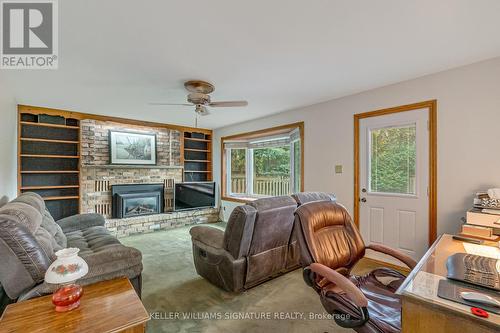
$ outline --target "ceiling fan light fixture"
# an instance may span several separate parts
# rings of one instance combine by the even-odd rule
[[[189,92],[187,96],[187,100],[188,104],[184,103],[148,103],[151,105],[168,105],[187,106],[194,105],[196,114],[203,116],[210,114],[210,113],[206,106],[217,108],[222,107],[244,107],[248,105],[248,102],[243,100],[237,101],[218,101],[212,102],[209,94],[215,90],[214,86],[207,82],[198,80],[186,81],[184,85]]]
[[[200,115],[207,115],[208,113],[208,111],[206,107],[200,104],[197,104],[195,108],[195,112]]]

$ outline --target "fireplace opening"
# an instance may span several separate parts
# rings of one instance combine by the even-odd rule
[[[123,217],[128,217],[140,215],[147,215],[152,214],[159,213],[159,204],[160,198],[159,194],[154,194],[144,193],[142,194],[127,194],[119,196],[123,199],[119,201],[119,208],[122,212]]]
[[[158,214],[164,211],[164,184],[128,184],[124,185],[112,185],[112,218],[124,218],[145,215]]]

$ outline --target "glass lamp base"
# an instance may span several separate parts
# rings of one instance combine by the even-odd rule
[[[78,301],[72,304],[65,306],[55,306],[55,311],[58,312],[63,312],[70,311],[79,307],[80,303],[80,300],[78,300]]]
[[[70,285],[65,285],[60,288],[56,291],[54,293],[52,297],[52,302],[55,306],[55,311],[60,312],[64,312],[72,310],[76,308],[80,305],[80,299],[83,293],[83,289],[80,285],[74,284],[68,284]]]

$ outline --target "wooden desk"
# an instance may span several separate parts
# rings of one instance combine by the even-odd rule
[[[488,319],[478,317],[471,314],[469,306],[442,299],[437,296],[437,289],[439,281],[447,276],[446,261],[449,256],[455,253],[466,253],[463,242],[453,240],[451,235],[444,234],[438,239],[426,253],[401,286],[396,293],[401,294],[402,304],[402,316],[401,321],[403,333],[411,332],[456,333],[463,333],[472,332],[476,333],[491,332],[500,332],[500,315],[489,313]]]
[[[113,280],[101,282],[84,287],[84,293],[81,299],[80,307],[72,311],[60,313],[54,311],[54,307],[51,301],[51,296],[45,296],[30,300],[8,305],[0,320],[0,332],[49,332],[53,333],[64,332],[72,332],[106,333],[110,332],[143,333],[149,316],[142,303],[127,278]]]

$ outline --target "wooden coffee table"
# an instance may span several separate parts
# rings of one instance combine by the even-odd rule
[[[60,313],[54,311],[54,306],[51,301],[51,295],[8,305],[0,320],[0,332],[105,332],[120,332],[133,333],[145,331],[146,323],[150,318],[141,301],[127,278],[114,279],[116,280],[105,281],[84,287],[84,293],[81,299],[80,307],[72,311]]]

